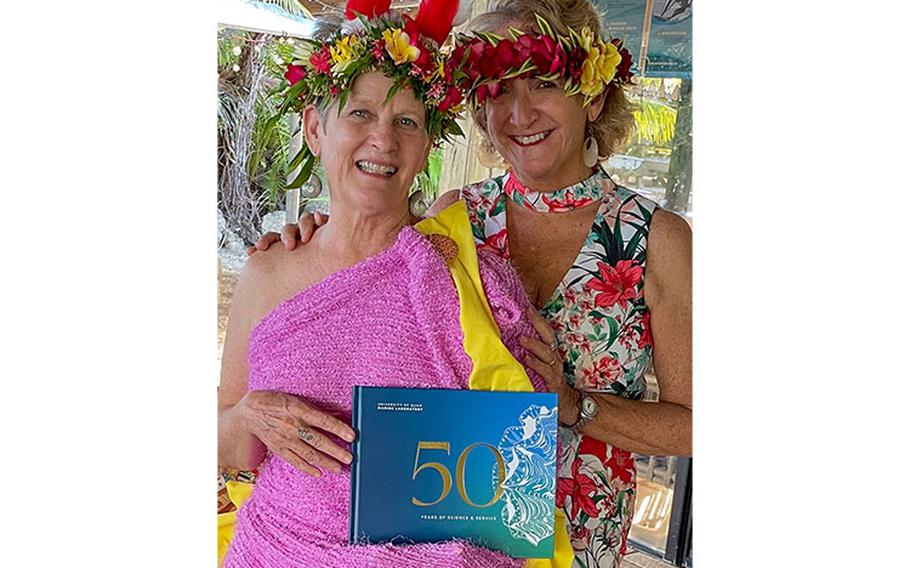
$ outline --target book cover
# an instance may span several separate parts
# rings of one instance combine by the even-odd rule
[[[350,537],[351,544],[391,542],[398,544],[442,541],[458,537],[515,557],[552,558],[556,471],[557,396],[551,393],[354,387],[352,424],[359,434],[352,447]]]

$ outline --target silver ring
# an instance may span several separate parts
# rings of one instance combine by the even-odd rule
[[[315,438],[313,433],[305,426],[301,426],[297,432],[298,437],[308,443],[312,442]]]
[[[554,337],[554,339],[549,345],[551,350],[556,351],[558,351],[558,343],[556,339]]]

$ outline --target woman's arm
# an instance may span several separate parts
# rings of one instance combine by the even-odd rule
[[[262,461],[268,448],[305,473],[318,477],[322,476],[318,468],[337,471],[341,469],[339,462],[350,463],[352,454],[330,440],[322,431],[330,432],[348,441],[354,440],[354,432],[348,425],[308,404],[297,396],[274,391],[249,391],[248,349],[249,333],[257,317],[257,294],[268,286],[267,269],[271,255],[267,253],[250,259],[235,289],[226,334],[222,360],[221,383],[218,392],[218,448],[219,464],[248,470],[258,466]]]
[[[247,470],[252,469],[260,464],[265,455],[266,447],[259,439],[250,432],[243,415],[243,407],[240,403],[248,391],[248,355],[247,348],[252,325],[251,318],[254,308],[253,263],[251,259],[237,283],[230,308],[222,356],[221,378],[218,393],[218,458],[221,465]]]
[[[578,402],[583,394],[591,395],[597,402],[598,410],[596,417],[582,428],[583,433],[629,451],[651,455],[691,455],[691,232],[685,221],[672,213],[658,210],[652,221],[648,247],[645,286],[645,300],[651,313],[651,330],[654,341],[653,360],[660,390],[660,401],[654,404],[598,393],[583,393],[567,385],[561,371],[561,361],[556,365],[544,365],[540,362],[550,356],[547,344],[555,339],[552,330],[543,318],[535,319],[535,324],[544,341],[522,340],[537,356],[532,362],[534,367],[560,396],[560,421],[571,425],[578,419]]]

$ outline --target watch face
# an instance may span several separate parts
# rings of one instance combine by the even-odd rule
[[[596,414],[598,409],[596,401],[590,396],[586,396],[582,399],[581,406],[581,410],[582,414],[584,414],[586,418],[593,418]]]

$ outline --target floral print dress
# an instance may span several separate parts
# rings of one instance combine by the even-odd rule
[[[657,203],[614,184],[604,170],[597,170],[587,179],[552,193],[538,193],[525,189],[510,172],[463,188],[460,196],[466,201],[477,248],[490,251],[509,259],[505,200],[545,213],[563,212],[601,201],[591,229],[574,263],[540,311],[554,328],[567,382],[582,391],[610,394],[639,401],[647,390],[644,375],[649,365],[653,346],[643,288],[648,232]],[[557,505],[567,514],[569,538],[575,551],[574,568],[618,568],[625,552],[635,501],[635,468],[632,453],[560,426],[559,431],[561,451],[557,475]]]

